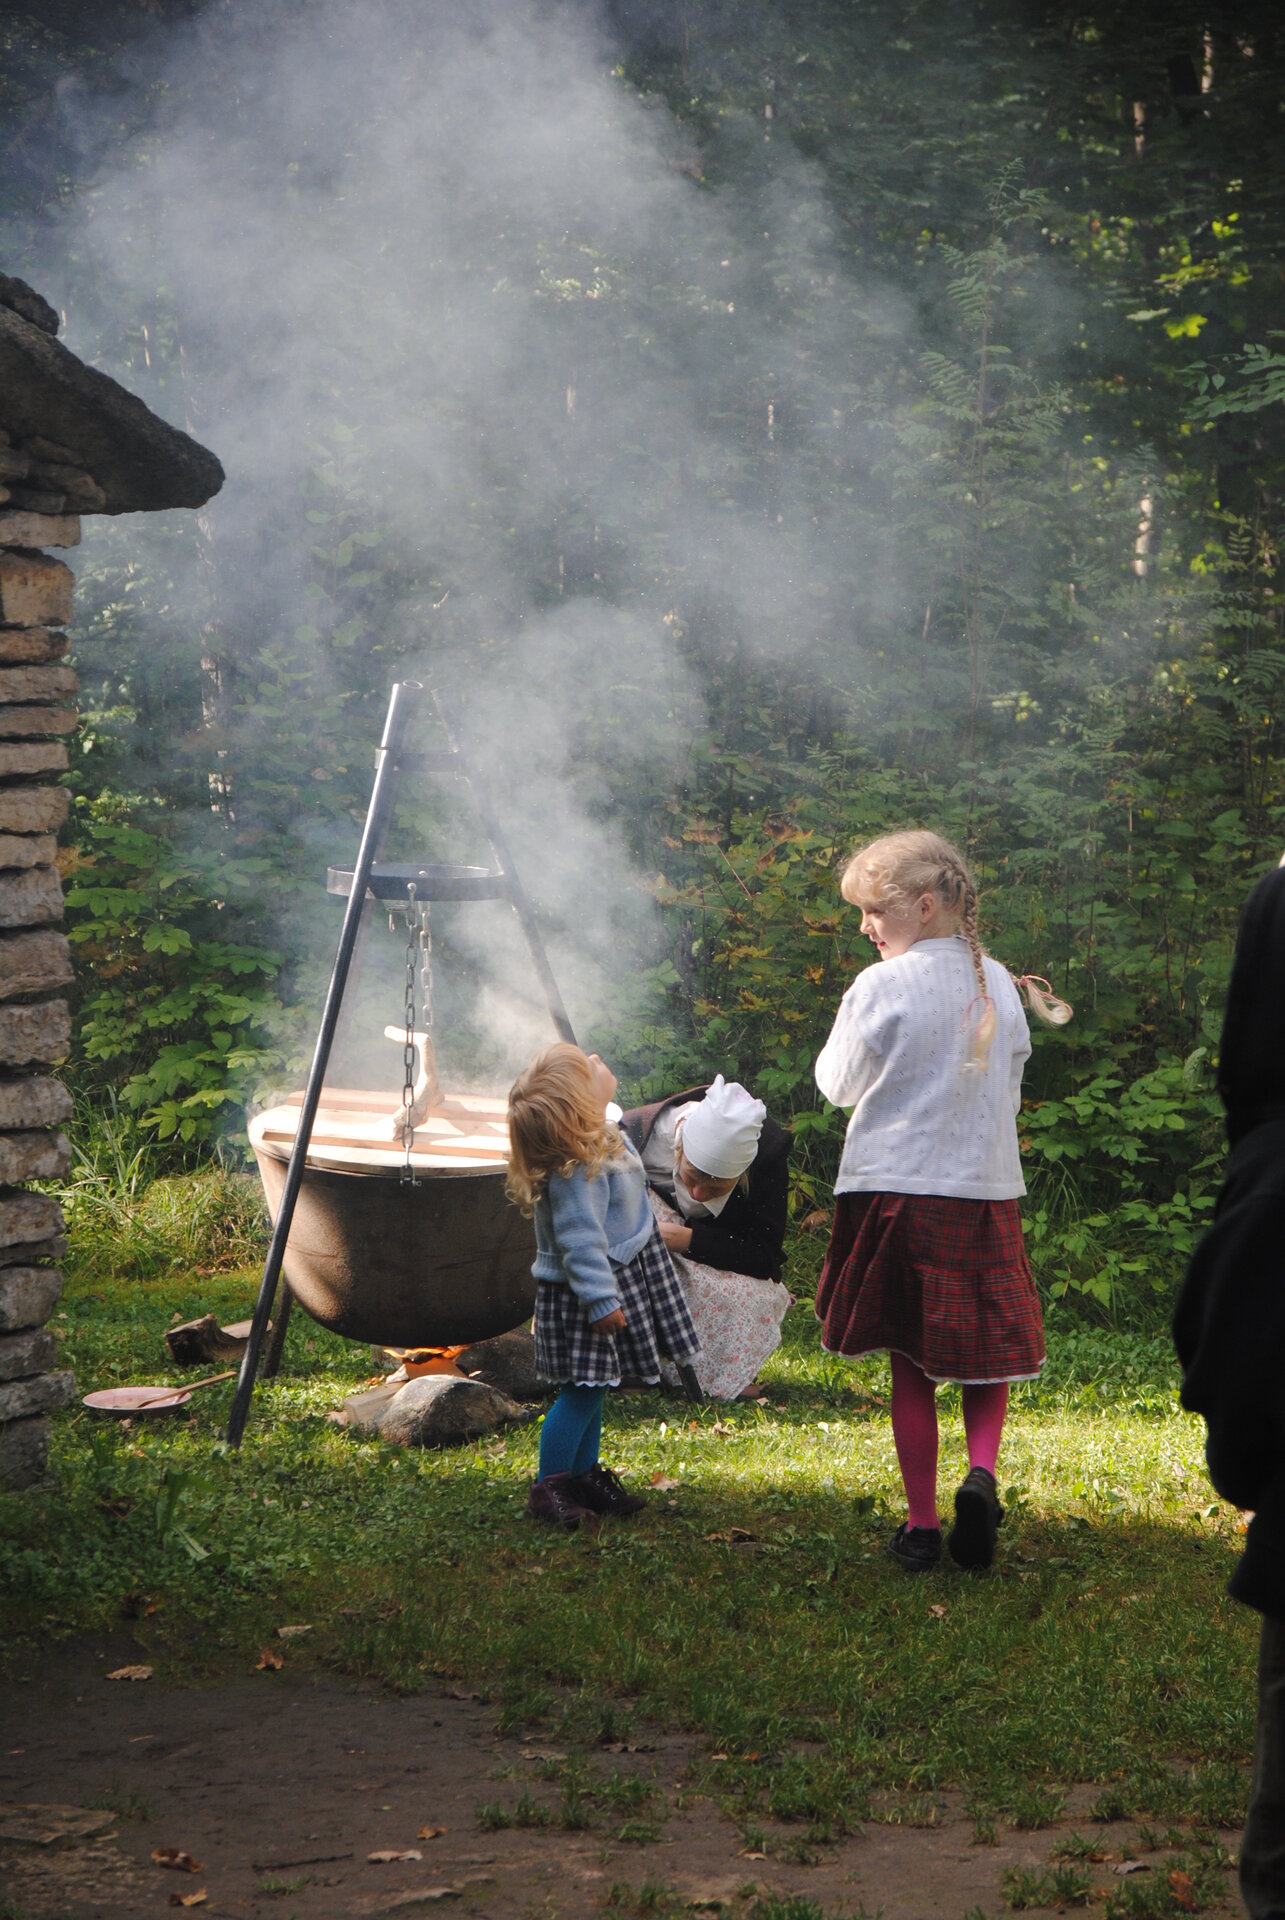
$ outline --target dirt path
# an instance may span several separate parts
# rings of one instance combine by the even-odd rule
[[[600,1915],[614,1887],[664,1883],[691,1909],[742,1914],[766,1893],[806,1895],[830,1913],[884,1915],[886,1920],[959,1920],[972,1909],[1002,1915],[1001,1876],[1008,1867],[1044,1868],[1070,1824],[1033,1834],[999,1829],[995,1845],[978,1846],[958,1796],[945,1796],[931,1828],[870,1822],[862,1834],[814,1851],[815,1864],[779,1857],[800,1841],[802,1829],[768,1826],[768,1858],[746,1858],[744,1834],[712,1802],[680,1795],[696,1750],[690,1740],[656,1734],[628,1753],[590,1752],[587,1765],[655,1782],[660,1836],[637,1845],[614,1838],[624,1815],[586,1831],[478,1824],[480,1803],[514,1808],[529,1782],[530,1799],[556,1809],[560,1789],[542,1776],[559,1754],[546,1739],[498,1735],[493,1706],[447,1694],[406,1698],[286,1669],[189,1692],[151,1681],[106,1683],[107,1671],[140,1656],[125,1642],[57,1652],[7,1690],[0,1711],[0,1886],[20,1920],[142,1920],[181,1909],[180,1900],[203,1891],[200,1913],[322,1920],[429,1911],[447,1897],[455,1910],[512,1920]],[[202,1864],[198,1873],[161,1869],[150,1860],[153,1848],[180,1848]],[[1133,1827],[1093,1829],[1108,1854],[1128,1853]],[[369,1854],[410,1850],[423,1858],[373,1864]],[[1070,1801],[1084,1826],[1088,1790]],[[1146,1869],[1162,1877],[1166,1862],[1157,1854]],[[620,1913],[638,1909],[617,1892]],[[1111,1865],[1093,1869],[1110,1886]]]

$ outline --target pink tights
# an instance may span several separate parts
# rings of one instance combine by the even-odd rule
[[[938,1432],[934,1383],[906,1355],[891,1353],[892,1383],[891,1417],[896,1450],[908,1501],[908,1524],[913,1528],[936,1528],[939,1524],[936,1503]],[[961,1395],[970,1466],[995,1471],[1008,1398],[1007,1382],[963,1385]]]

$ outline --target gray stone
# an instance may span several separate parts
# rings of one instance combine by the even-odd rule
[[[65,788],[43,787],[18,787],[0,790],[0,832],[28,834],[55,832],[65,823],[69,810],[70,796]]]
[[[0,1270],[0,1332],[7,1333],[30,1327],[42,1327],[53,1311],[62,1291],[62,1274],[58,1268],[13,1267]]]
[[[57,1203],[49,1196],[27,1192],[0,1193],[0,1245],[5,1247],[37,1242],[62,1233],[64,1225],[63,1215]]]
[[[35,1378],[10,1381],[0,1386],[0,1423],[24,1419],[69,1405],[75,1396],[76,1382],[72,1371],[48,1372]]]
[[[59,1126],[70,1119],[73,1109],[71,1095],[63,1083],[51,1078],[34,1076],[25,1078],[0,1078],[0,1128],[11,1129]]]
[[[25,870],[40,866],[52,866],[57,856],[57,836],[41,835],[17,835],[0,833],[0,870],[15,871]]]
[[[219,461],[190,437],[160,420],[136,397],[103,374],[83,364],[46,331],[7,306],[0,306],[0,391],[5,395],[5,424],[18,441],[38,436],[75,452],[76,460],[105,492],[104,511],[114,513],[204,504],[221,486],[225,475]]]
[[[48,741],[13,743],[0,740],[0,778],[28,776],[65,771],[69,763],[67,747],[62,742]]]
[[[0,705],[0,736],[10,739],[37,739],[73,731],[78,723],[78,712],[72,708],[39,705],[9,706]]]
[[[0,1008],[0,1066],[53,1065],[65,1058],[70,1048],[71,1026],[68,1005],[62,1000],[26,1006]]]
[[[58,1356],[57,1342],[53,1333],[44,1325],[7,1335],[0,1335],[0,1382],[49,1373]]]
[[[460,1373],[497,1389],[516,1401],[528,1401],[545,1396],[552,1390],[536,1371],[533,1336],[529,1329],[521,1328],[474,1344],[455,1357]]]
[[[49,991],[71,983],[73,976],[69,943],[65,935],[52,929],[42,929],[37,931],[13,934],[0,934],[0,1000]],[[23,1124],[0,1119],[0,1125]]]
[[[379,1438],[395,1445],[436,1446],[458,1444],[507,1422],[522,1419],[522,1410],[511,1398],[481,1383],[442,1375],[425,1375],[407,1382],[398,1392],[378,1423]]]
[[[65,625],[71,617],[74,576],[66,564],[43,554],[0,549],[0,618],[5,624],[22,626]],[[0,327],[5,316],[0,312]]]
[[[60,495],[60,504],[79,512],[100,512],[105,506],[107,497],[105,492],[83,468],[36,461],[32,467],[31,480],[37,484],[58,491]]]
[[[70,697],[78,691],[79,679],[74,669],[64,664],[45,663],[14,666],[0,666],[0,702],[7,704],[27,702],[50,702]]]
[[[11,1490],[20,1490],[34,1485],[44,1477],[48,1458],[50,1431],[48,1419],[41,1417],[14,1420],[0,1427],[0,1484]]]
[[[59,1262],[65,1259],[68,1250],[67,1241],[64,1235],[59,1233],[39,1237],[32,1240],[6,1244],[0,1241],[0,1270],[17,1267],[37,1266],[45,1262]]]
[[[0,1133],[0,1183],[10,1184],[29,1181],[62,1178],[69,1170],[71,1163],[71,1150],[66,1136],[59,1132],[31,1132]]]
[[[80,521],[76,515],[49,515],[11,509],[0,509],[0,545],[36,549],[52,546],[67,548],[77,546],[81,539]]]
[[[60,877],[55,867],[47,866],[22,872],[0,875],[0,929],[39,925],[60,920],[63,912],[63,895]]]
[[[69,649],[70,639],[65,631],[42,627],[25,628],[0,628],[0,663],[9,664],[36,663],[60,658]]]
[[[39,293],[18,277],[0,273],[0,305],[10,308],[40,330],[52,336],[57,334],[59,325],[57,312]]]
[[[52,517],[62,516],[70,504],[62,492],[51,491],[48,487],[14,479],[6,490],[6,500],[19,510]]]

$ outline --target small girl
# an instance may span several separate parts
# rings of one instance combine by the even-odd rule
[[[832,1103],[853,1107],[836,1184],[836,1214],[816,1297],[824,1348],[850,1357],[887,1348],[891,1358],[893,1435],[910,1510],[888,1547],[907,1571],[929,1570],[941,1556],[941,1531],[936,1502],[938,1435],[935,1388],[942,1381],[960,1382],[970,1469],[957,1493],[948,1549],[961,1568],[988,1567],[1001,1519],[995,1472],[1010,1382],[1035,1377],[1045,1355],[1039,1304],[1024,1251],[1017,1199],[1025,1193],[1016,1130],[1022,1068],[1032,1046],[1016,983],[1006,969],[983,952],[977,934],[977,894],[965,863],[953,846],[930,831],[906,831],[878,838],[852,856],[841,879],[842,897],[862,910],[861,926],[884,964],[864,970],[847,992],[814,1072],[819,1089]],[[1070,1018],[1070,1008],[1028,983],[1031,1006],[1057,1025]]]
[[[529,1491],[528,1514],[573,1529],[591,1514],[633,1515],[644,1506],[598,1458],[604,1394],[626,1374],[657,1383],[662,1355],[686,1366],[700,1349],[688,1309],[652,1213],[641,1159],[606,1111],[618,1084],[601,1057],[560,1041],[541,1052],[515,1081],[509,1096],[509,1197],[534,1218],[537,1248],[533,1271],[538,1283],[533,1325],[537,1371],[562,1388],[541,1427],[539,1472]]]

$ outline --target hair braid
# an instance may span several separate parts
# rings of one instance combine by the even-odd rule
[[[988,993],[984,962],[984,951],[978,933],[979,904],[976,889],[970,880],[965,880],[963,894],[963,912],[959,931],[968,944],[978,985],[978,992],[984,996]]]

